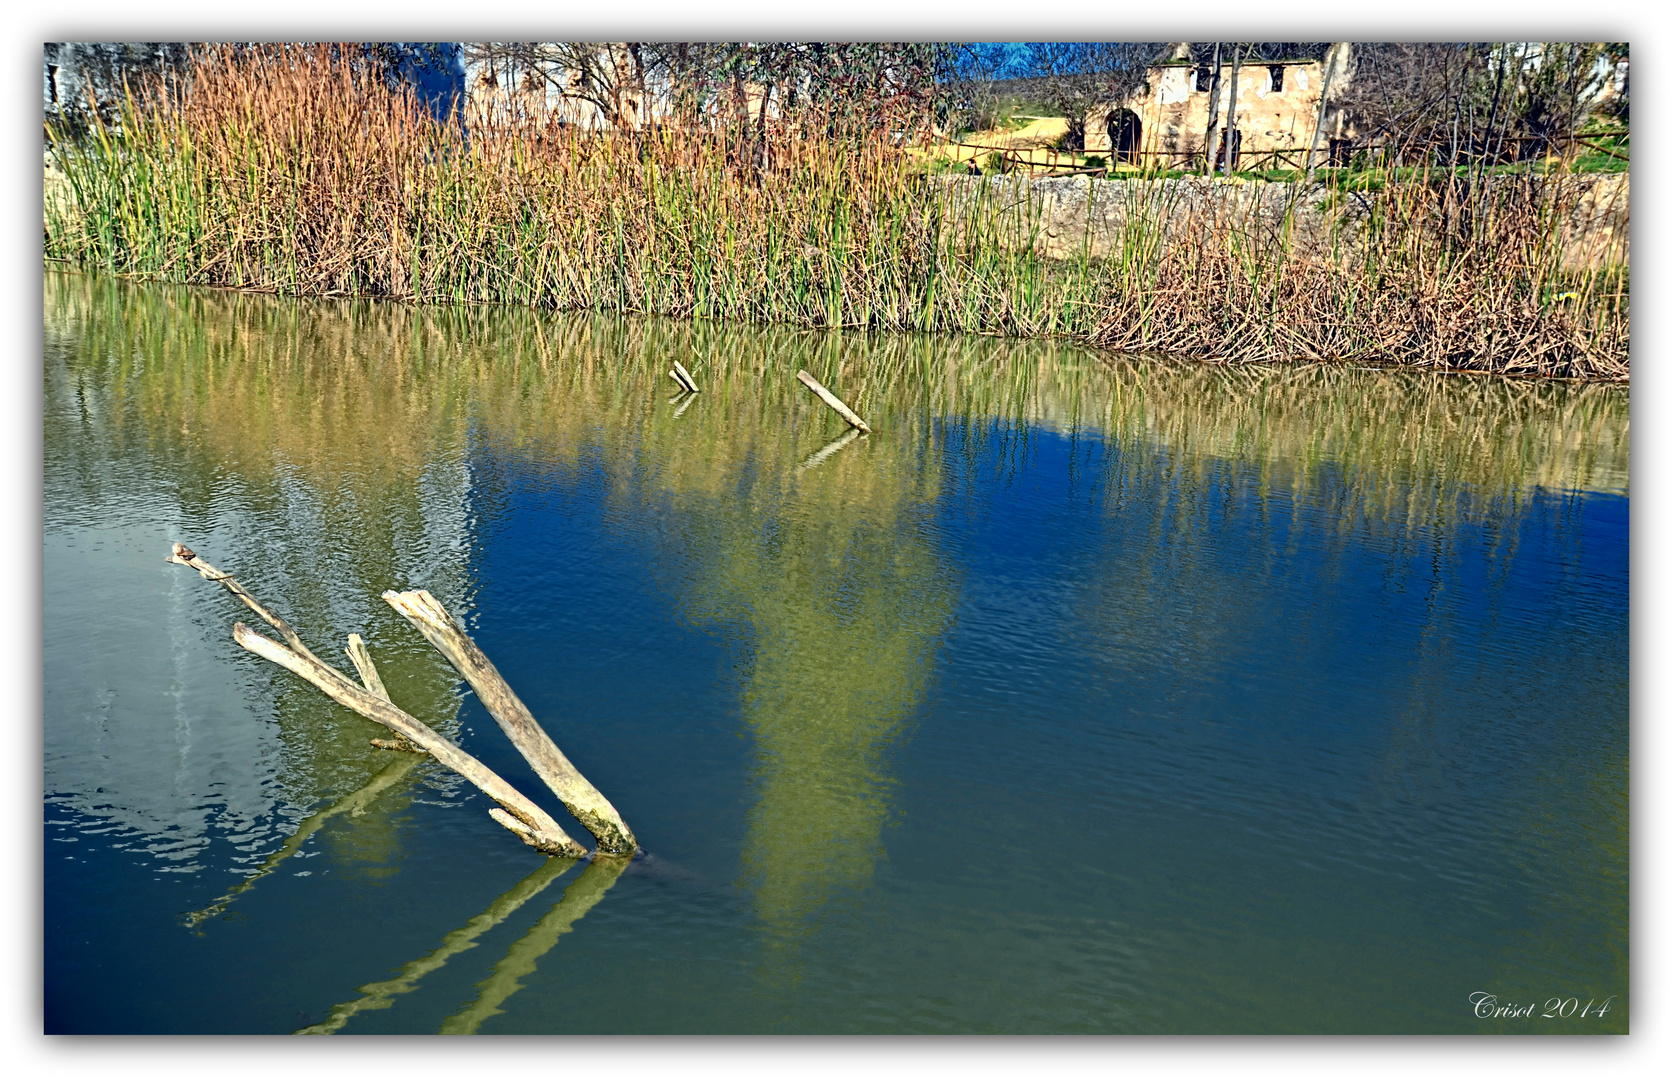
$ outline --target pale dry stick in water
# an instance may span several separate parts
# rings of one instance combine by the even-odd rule
[[[698,388],[693,378],[687,369],[676,360],[673,360],[673,367],[676,378],[686,389],[693,393],[698,392]]]
[[[381,594],[388,603],[414,625],[435,648],[464,676],[507,737],[568,809],[596,837],[601,852],[626,855],[637,851],[636,839],[612,804],[588,781],[562,753],[490,661],[440,603],[428,591],[418,590],[401,593],[390,590]]]
[[[250,595],[237,581],[196,556],[190,549],[176,542],[168,561],[189,566],[241,599],[288,640],[290,648],[258,633],[240,621],[234,625],[234,638],[242,647],[304,678],[338,703],[378,723],[459,773],[500,805],[488,812],[496,821],[531,846],[548,854],[576,858],[586,855],[586,849],[569,837],[552,817],[475,758],[384,698],[357,684],[316,657],[301,641],[289,624]]]
[[[853,427],[867,434],[871,433],[870,426],[832,393],[804,370],[799,370],[796,377],[814,393]]]

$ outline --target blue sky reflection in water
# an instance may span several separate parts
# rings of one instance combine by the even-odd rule
[[[1366,372],[1225,370],[1138,362],[1110,366],[1067,347],[338,304],[299,304],[49,275],[46,284],[46,1014],[50,1031],[400,1032],[835,1031],[1623,1031],[1627,1020],[1627,391]],[[490,821],[481,795],[431,764],[370,749],[378,730],[231,643],[234,601],[162,556],[177,537],[244,581],[330,657],[351,630],[366,634],[393,696],[569,821],[443,662],[376,597],[384,587],[428,587],[454,609],[562,747],[622,811],[650,853],[623,870],[545,862]],[[847,394],[879,433],[819,456],[842,428],[792,382],[800,366]],[[1604,1016],[1483,1021],[1470,1014],[1476,990],[1511,1002],[1614,999]],[[667,357],[691,366],[706,392],[674,401]]]

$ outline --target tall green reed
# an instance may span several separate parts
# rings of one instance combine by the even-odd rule
[[[1268,185],[1256,214],[1236,188],[1193,181],[1103,182],[1123,205],[1101,240],[1053,251],[1059,219],[1024,176],[953,182],[931,177],[886,143],[829,139],[816,122],[783,128],[766,164],[743,154],[728,128],[715,124],[604,134],[539,120],[465,125],[433,118],[413,95],[352,64],[352,55],[322,46],[203,57],[180,92],[143,86],[127,99],[117,124],[77,138],[51,133],[68,192],[44,207],[47,257],[125,274],[286,294],[497,303],[830,327],[1061,337],[1110,347],[1231,360],[1321,359],[1607,378],[1628,374],[1625,272],[1566,269],[1563,222],[1577,195],[1536,176],[1482,187],[1466,234],[1443,227],[1453,209],[1442,186],[1419,178],[1319,204],[1299,185]]]

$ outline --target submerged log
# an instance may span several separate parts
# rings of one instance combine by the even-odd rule
[[[244,648],[304,678],[340,704],[385,727],[466,778],[500,805],[489,815],[529,845],[548,854],[576,858],[587,854],[586,849],[569,837],[551,816],[471,755],[379,695],[354,682],[309,651],[289,624],[254,598],[231,576],[219,571],[177,542],[169,561],[192,567],[208,580],[215,581],[240,598],[287,639],[289,647],[259,633],[240,621],[234,625],[234,639]]]
[[[410,622],[464,676],[507,737],[574,816],[595,836],[601,852],[630,855],[638,849],[635,837],[611,803],[574,766],[558,748],[494,666],[440,603],[424,589],[402,593],[391,590],[382,594],[384,599]]]
[[[853,427],[867,434],[872,433],[869,425],[833,394],[804,370],[799,370],[796,377],[814,393]]]

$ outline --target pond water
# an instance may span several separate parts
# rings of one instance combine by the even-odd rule
[[[49,1032],[1625,1032],[1628,1018],[1628,390],[1318,367],[1253,370],[1104,358],[1059,344],[853,334],[353,302],[306,303],[47,273],[44,288],[45,1017]],[[188,569],[162,561],[181,540],[285,615],[323,658],[363,633],[396,703],[461,743],[585,839],[450,667],[378,597],[385,588],[429,588],[458,616],[566,753],[620,810],[647,852],[629,865],[548,860],[494,824],[485,796],[429,759],[371,748],[384,731],[232,642],[242,605]],[[876,429],[859,439],[793,379],[803,367],[832,387]],[[1534,1014],[1478,1019],[1472,993]],[[683,400],[666,374],[676,358],[704,390]]]

